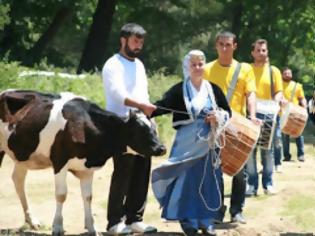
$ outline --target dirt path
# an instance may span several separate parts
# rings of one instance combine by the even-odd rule
[[[259,197],[247,198],[244,214],[249,222],[245,225],[229,224],[227,214],[225,223],[217,227],[218,236],[235,236],[239,235],[250,236],[258,235],[262,236],[283,235],[289,236],[298,235],[315,235],[315,151],[313,145],[306,145],[306,162],[291,161],[283,163],[283,173],[274,173],[274,181],[279,193],[273,196],[265,196],[260,189]],[[44,226],[37,232],[26,230],[24,234],[18,231],[23,224],[23,213],[11,180],[11,174],[13,167],[13,162],[6,156],[0,170],[0,235],[17,235],[49,235],[55,208],[53,174],[51,169],[29,172],[27,179],[27,191],[33,211]],[[67,235],[80,235],[84,233],[83,224],[83,208],[81,200],[78,180],[69,173],[68,180],[68,196],[64,208],[64,227]],[[100,232],[105,232],[106,224],[106,208],[110,177],[112,169],[112,164],[110,160],[104,168],[96,172],[93,187],[93,208],[95,220]],[[145,221],[158,227],[159,231],[156,235],[181,235],[181,231],[177,223],[163,221],[160,217],[160,210],[150,188],[145,217]],[[225,176],[227,193],[229,193],[231,177]],[[156,166],[164,160],[154,159],[152,166]],[[292,145],[292,154],[296,153],[293,145]],[[228,196],[225,200],[225,204],[229,203]]]

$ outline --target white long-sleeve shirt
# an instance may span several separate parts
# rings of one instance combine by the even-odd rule
[[[102,77],[106,101],[106,110],[113,112],[122,117],[128,116],[129,110],[134,108],[123,105],[126,98],[134,99],[139,102],[149,103],[148,83],[144,66],[142,62],[137,58],[133,61],[128,60],[119,54],[117,53],[107,60],[102,70]]]
[[[309,112],[310,113],[314,113],[315,115],[315,99],[313,98],[311,99],[310,99],[308,104]]]

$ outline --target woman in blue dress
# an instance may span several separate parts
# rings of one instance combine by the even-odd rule
[[[222,203],[221,199],[220,186],[222,182],[222,173],[220,167],[220,161],[218,151],[220,148],[219,138],[220,130],[224,129],[224,125],[231,115],[231,111],[223,93],[219,87],[203,79],[203,68],[205,64],[205,57],[204,53],[198,50],[192,50],[184,57],[183,68],[184,80],[170,88],[164,95],[162,99],[156,102],[157,109],[153,112],[152,117],[172,112],[173,114],[173,126],[176,130],[176,136],[171,150],[169,159],[160,166],[153,170],[152,175],[152,186],[154,194],[159,202],[162,209],[162,218],[170,220],[178,220],[185,234],[190,236],[196,234],[200,228],[204,234],[211,235],[215,235],[213,220],[218,212]]]

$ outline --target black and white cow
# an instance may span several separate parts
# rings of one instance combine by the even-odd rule
[[[92,180],[94,170],[104,165],[107,160],[115,154],[124,153],[129,148],[145,156],[156,156],[163,155],[166,151],[165,147],[160,143],[150,122],[144,115],[136,114],[131,114],[129,118],[125,120],[110,112],[104,110],[84,98],[71,93],[51,94],[46,94],[33,91],[19,90],[8,90],[0,93],[0,133],[2,152],[0,156],[0,165],[4,152],[15,161],[15,165],[12,177],[25,214],[25,221],[36,229],[40,223],[32,215],[27,202],[24,187],[25,177],[28,170],[40,169],[52,167],[55,175],[56,211],[53,222],[53,235],[63,234],[62,207],[67,195],[66,177],[68,170],[80,179],[82,197],[84,202],[85,220],[85,228],[91,233],[96,232],[91,210],[92,188]]]

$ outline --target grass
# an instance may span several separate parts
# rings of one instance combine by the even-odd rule
[[[285,204],[285,209],[282,213],[283,215],[290,216],[299,226],[307,231],[308,230],[314,230],[315,220],[315,211],[314,213],[315,205],[315,196],[309,196],[302,194],[298,194],[294,196]]]

